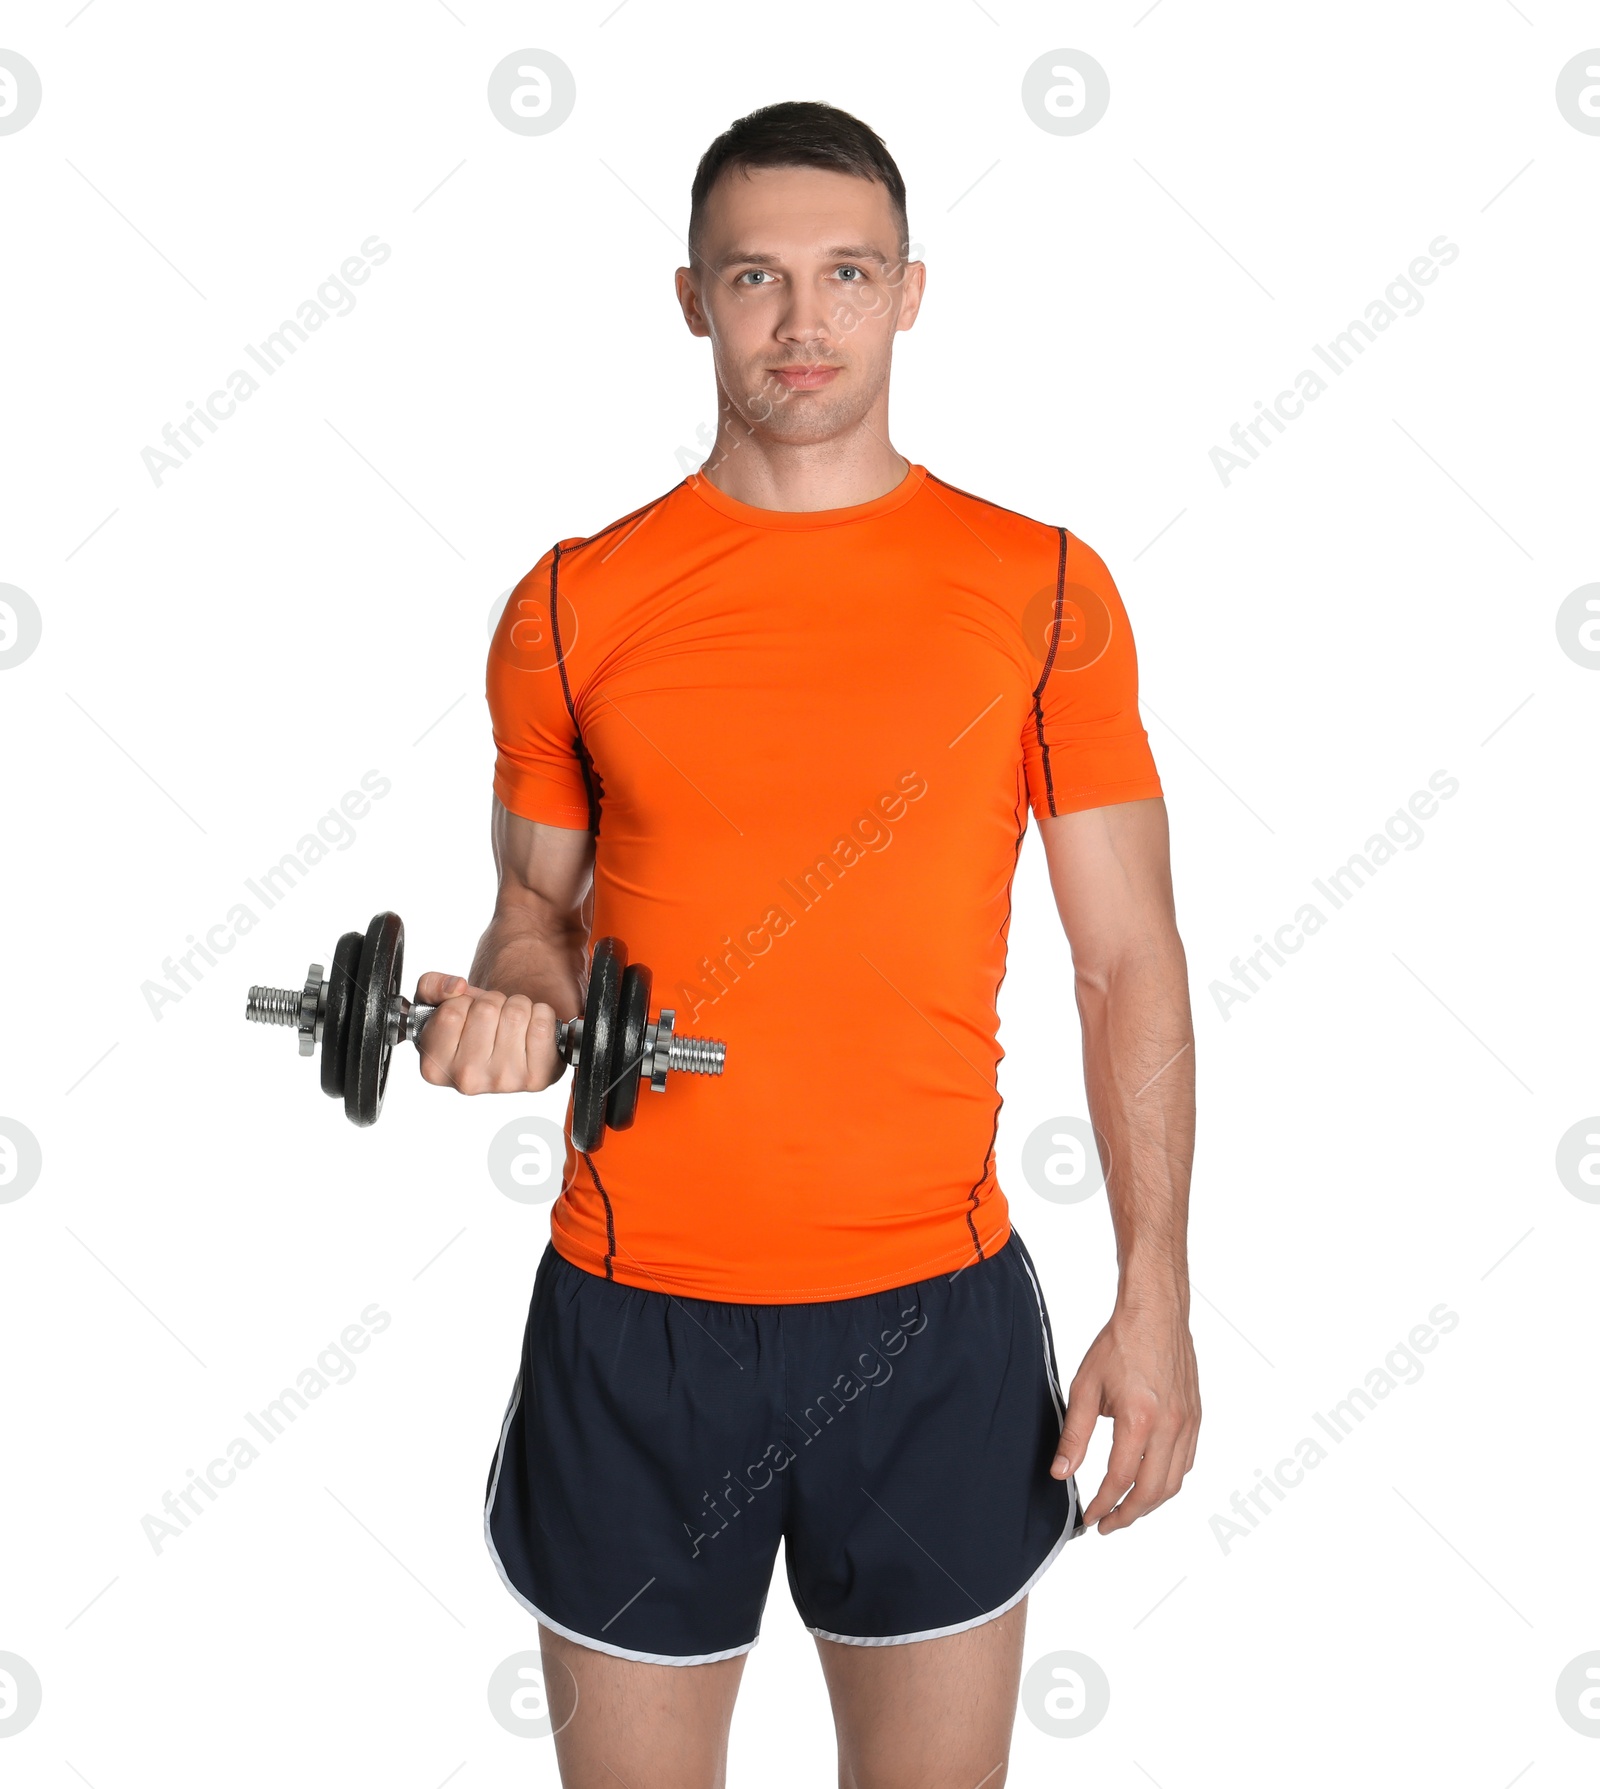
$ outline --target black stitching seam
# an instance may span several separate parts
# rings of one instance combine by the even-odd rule
[[[559,567],[563,552],[563,545],[557,541],[553,551],[550,580],[550,618],[552,635],[565,703],[574,728],[574,743],[580,759],[590,806],[590,829],[598,838],[603,797],[603,783],[583,738],[566,669],[565,656],[561,645],[559,613]],[[608,1247],[604,1262],[605,1278],[615,1280],[613,1262],[617,1248],[613,1207],[589,1153],[579,1152],[602,1199],[606,1217]],[[595,534],[578,541],[566,551],[571,552],[609,535],[650,510],[673,493],[669,491]]]
[[[1049,749],[1044,736],[1044,720],[1042,708],[1042,692],[1050,675],[1059,642],[1063,613],[1064,577],[1067,555],[1068,532],[1064,527],[1058,527],[1059,545],[1055,603],[1049,645],[1042,674],[1032,693],[1036,736],[1041,752],[1049,814],[1053,817],[1057,814]]]
[[[973,1219],[978,1203],[978,1188],[988,1176],[997,1138],[1000,1111],[1004,1098],[997,1098],[990,1142],[986,1151],[981,1171],[969,1194],[970,1203],[965,1215],[978,1260],[985,1258]],[[1012,915],[1012,888],[1022,845],[1026,833],[1027,813],[1025,795],[1019,793],[1019,828],[1014,849],[1013,874],[1007,885],[1007,911],[1001,930],[1008,943],[1009,926]],[[1008,956],[993,994],[996,1007],[1009,963]]]
[[[551,634],[565,703],[574,728],[574,747],[579,758],[589,804],[589,832],[599,837],[603,784],[583,737],[568,676],[560,631],[559,602],[559,569],[563,551],[559,541],[554,548],[550,573],[549,600]]]
[[[982,1170],[969,1192],[969,1204],[963,1215],[971,1236],[976,1260],[981,1262],[985,1257],[974,1221],[974,1216],[978,1203],[978,1187],[987,1176],[990,1159],[992,1155],[998,1126],[998,1103],[990,1143],[986,1151]]]
[[[602,1198],[606,1216],[608,1247],[604,1262],[605,1277],[609,1280],[614,1280],[613,1262],[617,1247],[613,1211],[609,1197],[594,1166],[592,1156],[586,1152],[579,1152]]]
[[[560,564],[563,556],[602,539],[652,510],[683,485],[686,479],[661,496],[589,537],[582,538],[566,548],[558,541],[553,550],[550,578],[550,623],[564,698],[574,729],[574,747],[579,758],[589,804],[589,831],[599,837],[604,794],[603,781],[583,738],[567,673],[564,650],[561,643],[558,593]]]
[[[1066,562],[1068,530],[1059,526],[1055,530],[1059,539],[1057,585],[1049,648],[1041,678],[1033,693],[1035,728],[1041,751],[1050,816],[1057,814],[1049,749],[1043,733],[1042,691],[1051,671],[1058,646],[1063,614],[1064,576]],[[951,484],[929,472],[927,478],[945,489],[991,509],[1031,522],[1035,519]]]
[[[685,479],[665,493],[645,504],[592,535],[573,542],[567,551],[571,552],[605,538],[640,517],[664,501],[687,483]]]
[[[934,483],[953,493],[958,494],[984,506],[1029,522],[1035,526],[1041,526],[1036,519],[958,487],[929,472],[925,476]]]

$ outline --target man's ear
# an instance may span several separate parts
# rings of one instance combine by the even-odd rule
[[[902,288],[903,293],[901,311],[896,323],[897,332],[909,329],[914,323],[919,313],[925,288],[926,264],[916,260],[905,264]]]
[[[709,325],[700,301],[699,292],[691,270],[687,267],[679,267],[675,273],[675,288],[690,333],[701,337],[710,335]]]

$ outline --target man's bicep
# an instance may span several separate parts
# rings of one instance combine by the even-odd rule
[[[595,837],[587,828],[567,827],[532,820],[511,812],[497,797],[493,803],[492,838],[499,883],[498,903],[539,908],[550,919],[563,926],[575,925],[592,883]]]
[[[1155,941],[1175,933],[1168,821],[1164,799],[1157,797],[1107,805],[1037,820],[1056,903],[1079,973],[1150,948]]]

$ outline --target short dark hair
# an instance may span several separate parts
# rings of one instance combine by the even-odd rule
[[[713,141],[700,159],[692,184],[688,239],[691,261],[698,261],[698,243],[707,196],[725,170],[797,166],[824,168],[880,182],[889,193],[899,231],[898,251],[904,259],[910,252],[904,179],[882,139],[866,124],[847,112],[822,102],[788,101],[766,105],[739,119]]]

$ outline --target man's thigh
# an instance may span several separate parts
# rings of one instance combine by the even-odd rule
[[[692,1789],[724,1789],[729,1727],[745,1654],[702,1665],[667,1666],[624,1659],[572,1642],[540,1624],[539,1633],[546,1689],[563,1789]]]
[[[838,1743],[840,1789],[995,1789],[1004,1783],[1021,1677],[1027,1597],[1001,1616],[948,1637],[886,1646],[854,1646],[816,1639],[831,1702]]]

